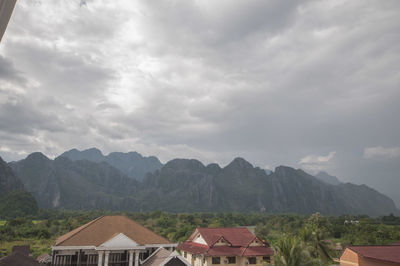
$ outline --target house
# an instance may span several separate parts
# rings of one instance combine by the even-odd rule
[[[20,265],[29,266],[41,266],[41,264],[35,260],[35,259],[30,256],[29,257],[30,250],[29,246],[14,246],[12,249],[12,253],[9,255],[2,258],[0,258],[0,266],[22,266]]]
[[[52,248],[52,265],[57,266],[78,265],[95,266],[138,266],[155,251],[161,247],[171,251],[175,249],[176,245],[125,216],[102,216],[58,238],[55,244]]]
[[[196,266],[205,266],[229,264],[229,266],[242,265],[262,265],[270,262],[273,251],[269,246],[269,244],[260,239],[253,234],[246,228],[197,228],[186,241],[178,245],[177,249],[181,250],[184,258],[186,258],[191,265]]]
[[[339,261],[341,266],[400,266],[400,245],[383,245],[379,246],[350,246],[345,249],[341,256]]]
[[[184,258],[175,251],[173,251],[167,250],[163,248],[159,248],[143,262],[142,266],[191,266]]]

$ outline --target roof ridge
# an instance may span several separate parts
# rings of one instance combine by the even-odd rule
[[[149,254],[151,255],[144,260],[140,262],[142,263],[140,264],[143,264],[149,260],[151,258],[162,249],[164,248],[162,247],[160,247],[151,254]]]
[[[99,217],[91,221],[90,221],[87,223],[76,229],[76,232],[75,232],[60,242],[59,242],[55,244],[58,245],[62,244],[62,243],[76,235],[78,233],[87,228],[88,226],[93,224],[102,218],[103,218],[107,215],[103,215]]]
[[[231,245],[234,245],[227,239],[225,239],[227,238],[223,236],[225,235],[217,235],[216,233],[216,236],[218,236],[211,244],[210,246],[209,244],[210,248],[214,246],[220,239],[223,239]]]

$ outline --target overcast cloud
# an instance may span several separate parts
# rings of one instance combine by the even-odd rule
[[[239,155],[260,167],[273,168],[279,165],[289,165],[313,173],[323,170],[346,182],[365,183],[391,196],[400,207],[400,0],[311,1],[275,0],[200,0],[141,1],[121,0],[115,1],[85,0],[19,0],[0,47],[0,156],[9,161],[23,158],[31,152],[41,151],[51,158],[71,148],[99,147],[105,154],[112,151],[137,151],[145,155],[156,155],[164,162],[177,157],[196,158],[206,163],[215,162],[225,165]]]

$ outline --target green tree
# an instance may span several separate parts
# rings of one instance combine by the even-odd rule
[[[302,230],[300,234],[301,239],[310,251],[312,257],[317,258],[321,258],[325,262],[332,261],[331,254],[332,252],[331,247],[331,243],[327,239],[327,232],[309,225],[306,225]]]
[[[320,265],[320,260],[312,258],[307,248],[306,249],[299,239],[291,236],[287,236],[280,239],[274,249],[275,253],[273,259],[276,266],[301,266],[316,265]]]

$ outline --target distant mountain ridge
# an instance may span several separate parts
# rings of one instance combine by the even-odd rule
[[[24,186],[20,179],[16,176],[9,165],[0,157],[0,198],[13,191],[19,190],[23,190]]]
[[[130,152],[126,153],[118,152],[113,152],[105,156],[102,153],[99,149],[95,148],[85,150],[81,151],[73,149],[63,153],[58,157],[66,157],[73,161],[82,160],[86,160],[98,163],[101,162],[106,162],[117,169],[121,171],[129,177],[142,181],[147,173],[156,171],[160,169],[163,165],[156,156],[145,157],[140,154],[136,152]]]
[[[345,184],[331,185],[301,170],[285,166],[280,166],[270,173],[251,164],[242,158],[236,158],[224,168],[215,163],[205,166],[200,161],[192,159],[175,159],[168,162],[159,169],[146,174],[143,181],[137,181],[107,162],[93,162],[106,156],[96,151],[91,151],[73,161],[66,156],[59,156],[54,161],[39,153],[32,153],[25,159],[9,164],[28,190],[34,194],[40,207],[74,209],[105,209],[125,211],[147,211],[162,210],[174,212],[224,211],[310,214],[316,212],[328,215],[355,214],[366,214],[374,216],[400,213],[390,198],[364,185]],[[82,152],[73,152],[81,156]]]
[[[336,176],[329,175],[329,174],[323,171],[321,171],[315,175],[315,177],[329,184],[335,185],[339,185],[342,184]]]
[[[97,163],[86,160],[72,161],[65,157],[59,157],[52,161],[40,152],[30,154],[27,158],[17,162],[9,163],[13,170],[22,181],[26,187],[36,198],[40,207],[47,208],[88,209],[99,209],[103,208],[108,209],[115,210],[123,208],[129,202],[129,196],[134,194],[139,184],[136,180],[128,177],[117,169],[104,162]]]
[[[139,193],[143,198],[144,209],[153,209],[157,202],[159,207],[164,210],[173,211],[177,209],[181,211],[236,211],[241,212],[256,211],[264,211],[270,213],[295,213],[310,214],[316,212],[331,215],[338,215],[346,213],[361,213],[375,216],[387,213],[398,213],[393,201],[388,197],[364,185],[359,186],[349,183],[336,186],[323,182],[301,170],[285,166],[278,166],[272,174],[267,175],[264,170],[253,166],[243,158],[237,158],[224,168],[218,168],[213,165],[205,166],[197,160],[176,159],[167,163],[161,170],[149,175],[145,180],[142,188]]]
[[[28,215],[26,214],[34,215],[38,210],[38,206],[36,201],[32,194],[26,191],[23,183],[15,174],[11,167],[0,157],[0,217],[3,218],[17,217],[23,215]]]

